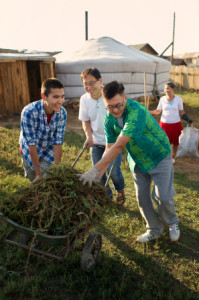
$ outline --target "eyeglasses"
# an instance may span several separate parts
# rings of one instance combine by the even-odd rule
[[[116,108],[120,110],[120,108],[121,110],[124,105],[125,97],[123,100],[123,103],[121,103],[114,105],[107,105],[106,109],[110,111],[112,111]]]
[[[94,81],[92,81],[83,83],[84,88],[85,87],[89,87],[87,86],[91,87],[95,85],[95,84],[98,80]]]

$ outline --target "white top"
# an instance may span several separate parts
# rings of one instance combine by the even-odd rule
[[[179,110],[183,110],[183,104],[182,99],[178,96],[175,95],[174,99],[170,102],[167,100],[166,96],[161,97],[161,98],[158,105],[157,110],[162,110],[161,118],[160,121],[166,123],[171,123],[169,124],[180,122],[180,117]]]
[[[90,93],[86,93],[81,96],[80,101],[79,116],[79,120],[84,121],[89,121],[89,119],[91,123],[91,127],[93,134],[93,142],[94,144],[98,144],[105,145],[106,144],[104,128],[104,119],[107,111],[106,110],[102,96],[97,100],[93,99],[89,94]]]

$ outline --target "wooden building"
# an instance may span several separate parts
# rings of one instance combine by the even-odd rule
[[[174,57],[174,59],[183,59],[188,67],[199,67],[199,52],[192,52],[192,53],[176,54]]]
[[[41,99],[41,83],[46,79],[50,77],[54,77],[54,66],[55,58],[49,55],[44,53],[40,54],[0,53],[0,116],[6,116],[16,114],[20,114],[24,106],[36,100]]]
[[[147,43],[142,43],[144,44],[140,44],[130,45],[128,46],[136,49],[147,53],[155,56],[158,56],[158,54],[151,45]]]

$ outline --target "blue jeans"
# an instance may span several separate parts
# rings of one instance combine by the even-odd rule
[[[122,159],[122,151],[117,157],[115,160],[115,161],[111,174],[110,179],[111,177],[115,190],[119,192],[120,191],[124,189],[124,178],[120,168]],[[102,157],[105,150],[105,146],[101,145],[97,145],[95,144],[90,150],[91,154],[92,164],[95,165]],[[102,176],[101,183],[105,186],[107,179],[106,173]],[[112,198],[113,196],[112,191],[109,185],[107,185],[107,189],[108,195]],[[113,162],[112,162],[107,169],[107,173],[109,174]]]

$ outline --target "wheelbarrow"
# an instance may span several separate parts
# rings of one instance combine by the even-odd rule
[[[23,249],[29,252],[29,254],[33,254],[38,256],[45,257],[62,261],[66,258],[69,252],[72,248],[82,250],[81,259],[81,270],[88,272],[92,272],[97,262],[98,257],[101,249],[102,243],[102,239],[101,234],[95,231],[92,231],[89,233],[85,243],[83,242],[84,238],[88,231],[88,229],[80,230],[75,229],[70,231],[65,235],[51,235],[45,234],[29,228],[21,226],[15,222],[8,218],[7,219],[1,211],[0,214],[0,221],[6,223],[10,229],[2,238],[1,241],[6,244],[12,245]]]
[[[8,218],[0,211],[0,222],[7,224],[9,229],[7,233],[2,236],[1,240],[3,243],[15,246],[27,251],[31,254],[52,259],[56,259],[61,261],[65,259],[72,248],[82,250],[81,261],[81,269],[86,272],[92,272],[97,262],[98,257],[102,246],[102,238],[101,234],[95,231],[91,231],[88,233],[88,229],[89,228],[81,229],[75,229],[71,230],[64,235],[52,235],[43,233],[40,231],[21,226],[12,220]],[[83,153],[85,149],[84,147],[73,164],[72,167],[76,164],[78,160]],[[107,185],[110,177],[110,173],[107,181],[105,186]],[[85,236],[89,233],[86,240],[84,244]]]

